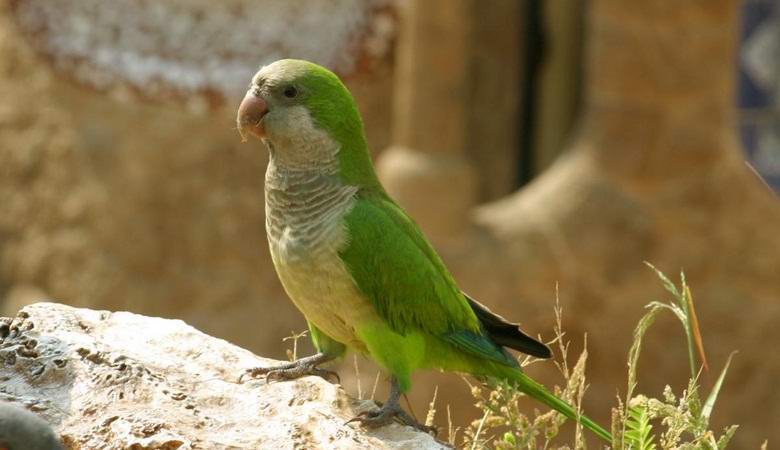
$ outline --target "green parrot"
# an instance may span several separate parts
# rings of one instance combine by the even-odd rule
[[[602,438],[611,442],[611,434],[525,375],[506,347],[540,358],[550,358],[550,349],[462,292],[419,228],[386,193],[376,175],[367,146],[362,120],[351,94],[334,73],[309,61],[283,59],[261,68],[254,77],[236,115],[238,128],[244,142],[249,135],[261,139],[271,154],[265,180],[266,226],[272,261],[287,294],[306,319],[317,354],[284,365],[249,369],[246,375],[290,379],[310,374],[326,376],[332,373],[317,366],[340,357],[349,349],[371,357],[390,375],[391,394],[383,406],[352,419],[370,427],[380,426],[396,420],[421,428],[400,406],[399,397],[411,388],[411,374],[418,369],[436,369],[470,374],[477,377],[509,380],[520,390],[586,427]]]

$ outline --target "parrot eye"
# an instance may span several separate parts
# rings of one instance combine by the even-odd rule
[[[298,93],[298,90],[293,86],[288,86],[284,88],[283,93],[284,96],[291,99],[297,97]]]

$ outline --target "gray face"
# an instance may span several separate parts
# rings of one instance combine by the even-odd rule
[[[307,97],[311,94],[300,81],[303,68],[284,62],[277,62],[261,69],[253,78],[250,91],[265,101],[268,110],[262,120],[265,138],[277,147],[287,147],[289,142],[296,140],[300,133],[300,128],[306,120],[309,113],[304,103]]]
[[[0,403],[0,447],[9,450],[63,450],[62,445],[48,423],[36,415],[15,405],[7,403]]]
[[[241,129],[242,113],[254,135],[262,138],[271,152],[273,161],[277,166],[298,169],[334,171],[338,146],[324,129],[317,126],[306,103],[319,93],[314,91],[311,83],[307,82],[305,66],[301,66],[298,62],[286,60],[274,63],[261,69],[253,79],[248,92],[239,110],[239,125]],[[257,120],[258,115],[263,117]]]

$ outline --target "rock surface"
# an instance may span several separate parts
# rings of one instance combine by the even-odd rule
[[[352,399],[338,386],[316,377],[268,384],[256,379],[238,384],[238,376],[245,368],[276,363],[222,340],[205,335],[181,321],[147,317],[126,312],[95,311],[51,303],[37,303],[21,310],[16,318],[0,318],[0,399],[23,404],[52,423],[69,449],[277,449],[345,448],[430,449],[447,448],[429,436],[396,423],[370,432],[344,424],[357,413],[373,406],[370,401]]]

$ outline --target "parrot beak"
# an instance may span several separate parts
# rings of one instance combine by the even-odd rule
[[[237,118],[237,126],[243,142],[247,142],[247,136],[252,135],[259,139],[265,137],[265,131],[261,122],[262,119],[268,111],[267,103],[259,96],[255,95],[250,89],[245,96],[238,109]]]

